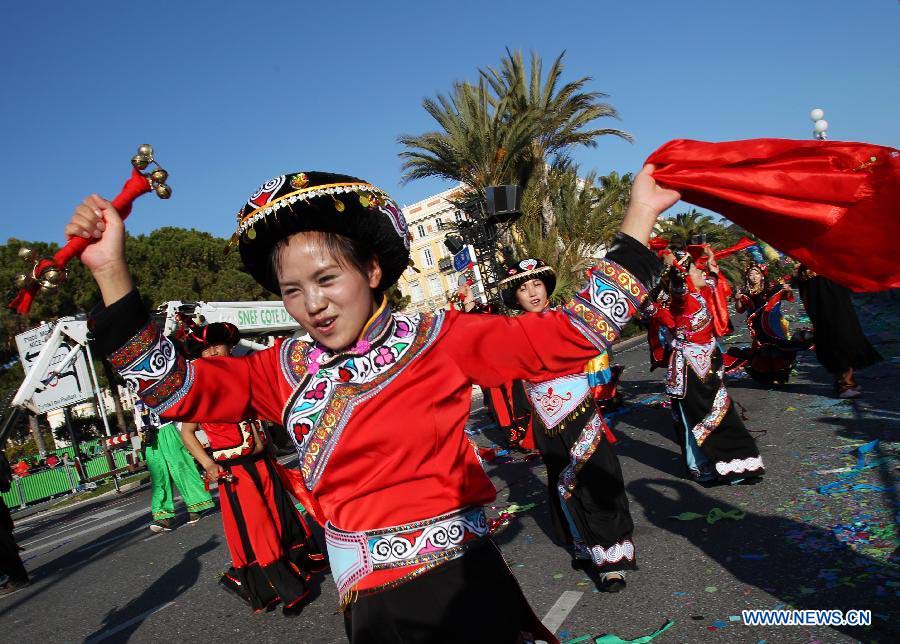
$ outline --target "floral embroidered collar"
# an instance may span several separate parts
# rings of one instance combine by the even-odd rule
[[[295,347],[289,349],[292,360],[302,359],[306,372],[293,371],[297,376],[297,384],[283,411],[283,423],[294,441],[300,457],[300,470],[310,491],[320,478],[341,434],[357,404],[374,396],[385,387],[434,341],[440,331],[443,314],[425,314],[407,315],[393,312],[384,303],[366,326],[353,348],[333,354],[318,345],[311,346],[293,341]]]
[[[369,352],[372,346],[385,337],[391,328],[392,310],[387,302],[387,298],[383,296],[380,306],[364,326],[355,344],[352,348],[334,353],[325,347],[317,343],[311,345],[305,359],[308,373],[313,374],[317,373],[321,366],[337,356],[360,356]]]

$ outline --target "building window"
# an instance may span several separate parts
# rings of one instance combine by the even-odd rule
[[[424,295],[423,290],[421,285],[418,281],[414,281],[409,283],[410,289],[410,293],[412,302],[416,303],[420,302],[424,300]]]
[[[443,230],[443,222],[441,218],[437,218],[436,221],[437,230]]]
[[[456,211],[455,212],[455,218],[457,222],[458,223],[462,223],[464,220],[463,212],[459,210],[458,210]]]
[[[417,227],[417,231],[420,239],[425,237],[425,230],[423,225],[418,225]]]
[[[429,296],[434,298],[443,295],[443,290],[441,284],[440,278],[436,275],[429,276],[428,282]]]
[[[427,248],[423,250],[424,263],[426,267],[434,267],[435,263],[432,252]]]

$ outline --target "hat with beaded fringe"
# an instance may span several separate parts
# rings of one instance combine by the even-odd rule
[[[262,286],[275,293],[280,293],[270,254],[278,242],[298,232],[318,231],[340,234],[368,245],[377,257],[382,270],[382,277],[378,288],[383,290],[394,284],[409,264],[409,236],[407,224],[400,208],[386,192],[363,180],[347,175],[311,171],[284,174],[267,181],[255,191],[237,213],[237,230],[230,243],[239,245],[241,258],[246,269]]]
[[[552,267],[539,259],[527,258],[506,267],[506,276],[499,283],[503,299],[507,307],[518,310],[522,309],[516,298],[515,293],[519,286],[526,281],[532,279],[539,279],[544,283],[548,299],[552,294],[556,285],[556,274]]]

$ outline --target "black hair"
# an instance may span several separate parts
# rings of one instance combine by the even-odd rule
[[[335,232],[317,231],[307,231],[302,233],[298,232],[281,239],[273,246],[269,259],[273,275],[278,276],[281,266],[281,254],[293,237],[299,234],[310,235],[314,242],[318,246],[317,250],[327,254],[335,259],[342,267],[355,269],[367,278],[372,265],[377,261],[377,256],[370,245],[362,241]],[[372,290],[379,296],[384,289],[378,287]]]

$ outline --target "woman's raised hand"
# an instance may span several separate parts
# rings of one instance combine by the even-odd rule
[[[630,203],[620,229],[624,233],[646,245],[651,235],[654,226],[660,214],[673,205],[680,199],[680,195],[677,191],[661,187],[656,182],[652,175],[655,168],[652,164],[646,164],[634,179]]]
[[[125,234],[124,225],[120,216],[111,203],[97,195],[92,194],[76,207],[71,219],[64,230],[68,239],[79,237],[96,240],[81,253],[80,260],[91,272],[98,284],[105,304],[109,305],[128,293],[133,287],[126,263],[124,247]]]

